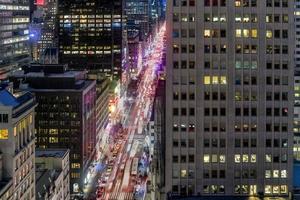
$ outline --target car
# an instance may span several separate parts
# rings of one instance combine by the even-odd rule
[[[108,167],[106,171],[107,172],[111,172],[112,171],[112,167]]]

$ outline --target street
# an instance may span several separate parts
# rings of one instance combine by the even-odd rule
[[[110,137],[109,143],[103,151],[104,155],[100,163],[96,163],[92,174],[88,184],[86,186],[84,199],[120,200],[135,199],[144,199],[146,190],[147,176],[147,170],[151,161],[149,157],[149,152],[145,140],[146,136],[144,130],[150,119],[152,111],[152,106],[156,89],[157,73],[161,65],[164,45],[165,24],[164,24],[156,35],[142,62],[143,71],[134,97],[133,102],[126,112],[117,107],[115,112],[120,114],[127,113],[126,116],[122,116],[125,121],[121,124],[108,125],[105,134],[112,134],[112,128],[114,137]]]

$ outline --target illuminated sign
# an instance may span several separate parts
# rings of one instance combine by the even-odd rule
[[[44,0],[36,0],[36,5],[44,6],[43,5],[45,4]]]

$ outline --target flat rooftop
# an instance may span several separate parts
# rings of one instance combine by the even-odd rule
[[[66,71],[63,73],[49,73],[45,74],[44,72],[30,72],[24,75],[27,77],[48,77],[65,78],[70,78],[78,76],[78,75],[84,73],[81,71]]]
[[[69,150],[67,149],[50,149],[44,150],[40,149],[36,149],[35,156],[38,157],[47,157],[62,158],[66,155]]]
[[[27,102],[28,101],[33,99],[33,95],[32,94],[28,92],[26,93],[22,93],[22,95],[15,97],[12,93],[5,89],[1,89],[3,90],[0,90],[0,105],[8,106],[17,107]]]

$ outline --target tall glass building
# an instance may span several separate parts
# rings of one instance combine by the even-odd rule
[[[29,62],[29,33],[30,11],[29,0],[0,0],[0,80],[5,78],[8,72],[16,68],[21,64]]]
[[[124,60],[124,42],[123,38],[126,38],[126,32],[124,26],[125,23],[123,13],[124,12],[122,0],[91,0],[85,1],[63,0],[58,0],[58,22],[59,36],[59,63],[68,63],[71,68],[80,69],[86,69],[93,73],[102,73],[117,79],[121,79],[122,65],[122,60]]]

